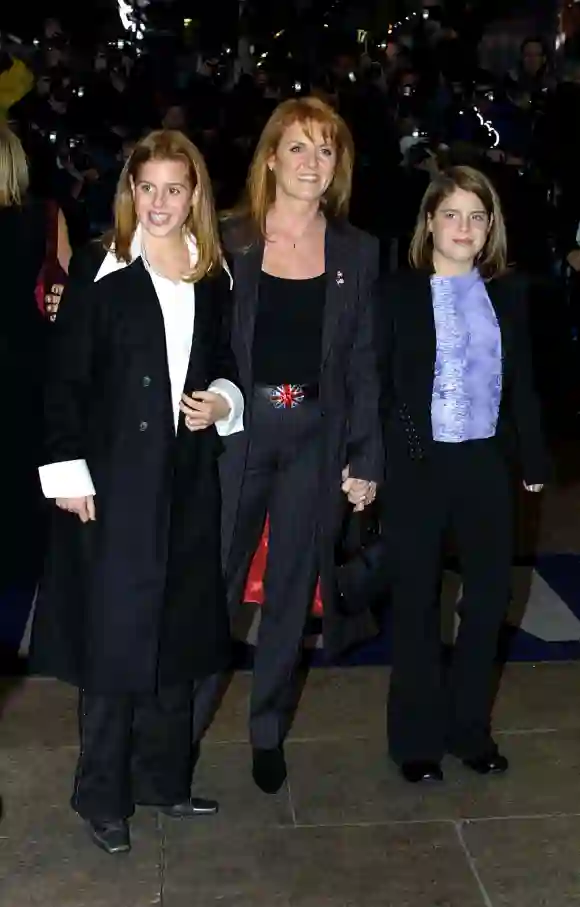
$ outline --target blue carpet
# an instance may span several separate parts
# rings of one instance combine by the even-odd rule
[[[552,661],[580,659],[580,555],[551,554],[538,557],[535,562],[535,573],[546,585],[542,594],[532,591],[527,613],[534,612],[535,622],[526,621],[527,629],[506,626],[500,645],[503,656],[512,661]],[[0,674],[26,668],[26,662],[18,657],[18,652],[25,630],[34,594],[34,586],[32,582],[4,591],[0,596]],[[350,652],[340,662],[345,665],[389,664],[391,644],[387,609],[382,619],[383,629],[378,637]],[[555,635],[550,632],[551,612],[556,616],[556,612],[566,618],[567,637],[545,638]],[[239,668],[251,666],[252,647],[239,645],[236,650],[236,663]],[[323,650],[316,649],[313,656],[314,665],[327,665]],[[318,629],[314,624],[312,628],[314,635]]]

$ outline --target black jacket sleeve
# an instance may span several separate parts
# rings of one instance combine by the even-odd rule
[[[349,427],[347,453],[351,477],[373,481],[382,481],[384,474],[384,458],[379,413],[379,389],[374,332],[375,327],[374,310],[374,300],[379,268],[379,250],[378,241],[365,235],[361,240],[360,252],[362,259],[357,303],[358,307],[355,335],[347,368],[347,386],[349,397]]]

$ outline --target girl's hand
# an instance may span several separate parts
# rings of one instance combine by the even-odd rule
[[[186,426],[191,432],[205,430],[219,421],[228,417],[230,410],[230,406],[224,397],[211,391],[196,391],[189,395],[183,394],[180,405],[180,410],[184,413]]]

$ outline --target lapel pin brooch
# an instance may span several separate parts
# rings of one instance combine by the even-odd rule
[[[344,282],[343,272],[339,270],[336,275],[336,282],[338,286],[339,286],[343,285],[345,281]]]

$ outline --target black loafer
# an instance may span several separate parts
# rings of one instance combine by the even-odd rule
[[[170,818],[179,819],[185,819],[211,815],[215,815],[219,809],[219,805],[217,801],[211,799],[192,797],[190,800],[167,806],[158,806],[157,810],[164,815]]]
[[[463,759],[462,761],[465,766],[477,773],[481,775],[496,774],[504,774],[509,769],[509,763],[507,758],[498,752],[495,752],[471,759]]]
[[[403,777],[408,783],[435,782],[439,782],[444,780],[443,772],[439,763],[428,761],[418,761],[414,762],[405,762],[400,765],[400,770]]]
[[[275,794],[281,789],[287,777],[287,768],[283,748],[280,746],[273,749],[264,749],[254,748],[253,753],[253,764],[252,773],[255,783],[264,793]]]
[[[127,820],[97,821],[86,820],[90,836],[94,843],[101,849],[111,855],[123,853],[128,853],[131,849],[129,826]]]

